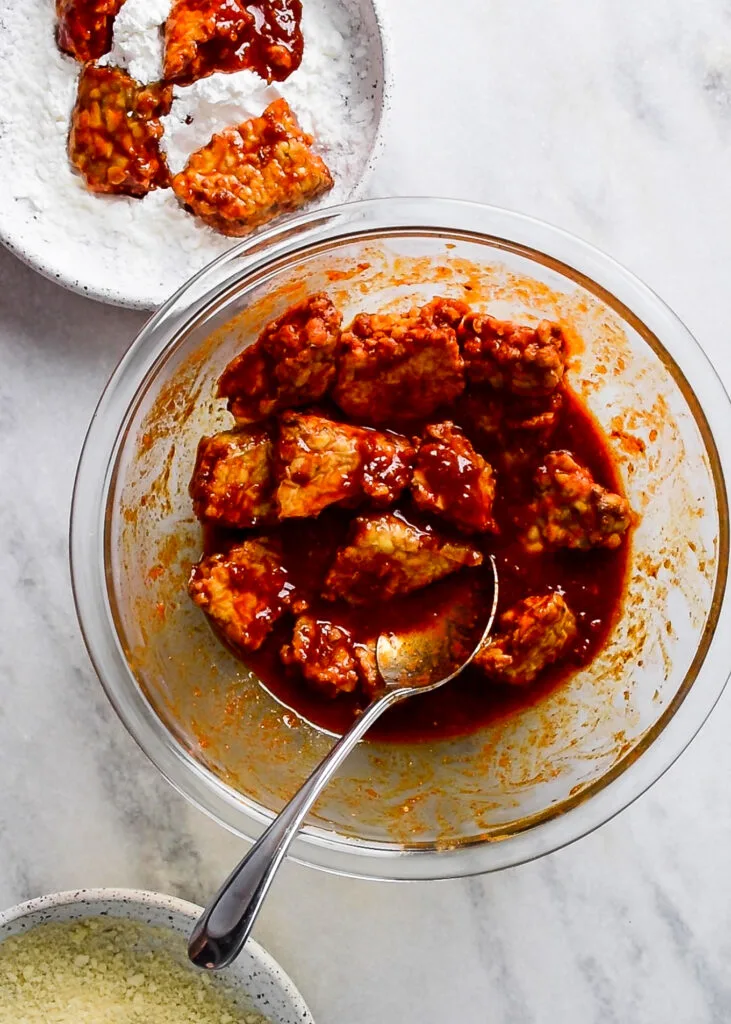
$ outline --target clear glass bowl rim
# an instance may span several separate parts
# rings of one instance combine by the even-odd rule
[[[653,291],[610,257],[570,233],[528,216],[488,206],[457,200],[413,197],[364,200],[297,217],[233,248],[191,279],[148,321],[114,371],[92,418],[79,462],[73,496],[70,533],[71,574],[75,603],[85,644],[105,692],[129,732],[168,781],[193,804],[239,836],[253,840],[264,830],[272,815],[239,796],[194,761],[169,732],[145,698],[127,664],[114,624],[107,588],[105,557],[105,519],[118,452],[137,397],[168,352],[206,310],[220,307],[261,269],[339,240],[396,234],[429,234],[438,237],[467,237],[532,257],[580,283],[607,302],[651,344],[681,388],[703,435],[715,482],[720,521],[717,582],[706,631],[684,683],[673,703],[623,761],[581,794],[569,809],[543,814],[540,821],[500,842],[477,842],[446,850],[413,850],[356,842],[319,829],[306,828],[293,847],[294,860],[342,875],[388,880],[420,880],[471,876],[520,864],[561,848],[604,824],[647,790],[673,764],[700,729],[723,692],[731,667],[731,601],[728,595],[728,519],[731,448],[715,442],[731,436],[731,402],[715,370],[688,329]]]

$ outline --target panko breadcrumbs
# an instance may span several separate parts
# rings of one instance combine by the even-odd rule
[[[0,942],[0,1021],[16,1024],[270,1024],[265,1017],[242,1007],[235,992],[219,980],[191,967],[186,960],[183,939],[164,929],[117,918],[90,918],[82,921],[45,923]]]

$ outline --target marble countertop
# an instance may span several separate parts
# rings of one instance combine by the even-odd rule
[[[383,0],[390,12],[396,79],[393,112],[372,194],[440,194],[485,201],[558,223],[611,253],[663,296],[689,325],[731,388],[726,299],[731,258],[731,8],[726,0],[520,0]],[[464,1024],[707,1024],[731,1021],[731,904],[727,874],[731,856],[731,691],[688,752],[644,798],[596,834],[542,861],[503,873],[463,882],[390,886],[331,877],[293,865],[286,866],[257,927],[257,936],[295,977],[320,1024],[429,1024],[446,1021]],[[0,693],[0,906],[58,889],[102,885],[144,887],[203,901],[244,847],[172,792],[129,738],[102,694],[84,650],[73,610],[67,562],[67,525],[74,470],[88,420],[108,375],[143,322],[143,316],[90,303],[37,276],[4,250],[0,252]]]

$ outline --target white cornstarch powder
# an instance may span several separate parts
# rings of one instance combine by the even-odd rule
[[[0,943],[0,1021],[16,1024],[270,1024],[263,1015],[244,1008],[231,987],[186,963],[184,938],[166,930],[128,920],[106,917],[70,922],[44,923]]]
[[[49,267],[63,265],[66,275],[102,292],[110,288],[135,298],[136,305],[157,305],[214,257],[234,246],[237,240],[223,237],[182,209],[171,189],[158,190],[141,199],[91,194],[67,162],[67,137],[80,66],[56,49],[54,5],[50,0],[14,0],[0,12],[0,74],[5,96],[0,112],[0,229],[24,255]],[[379,115],[379,71],[368,66],[374,43],[365,36],[353,0],[304,0],[302,25],[305,44],[302,66],[285,82],[269,85],[251,71],[215,75],[186,87],[175,87],[172,111],[163,121],[165,132],[162,142],[173,174],[182,169],[192,151],[209,142],[213,133],[259,114],[278,96],[286,97],[304,129],[315,135],[315,147],[325,160],[335,180],[335,188],[314,205],[332,205],[347,198],[365,170]],[[115,22],[113,48],[102,62],[121,66],[143,83],[159,79],[162,70],[163,26],[172,0],[126,0]]]
[[[124,68],[133,77],[144,84],[159,80],[163,73],[163,41],[161,28],[166,21],[172,5],[172,0],[126,0],[115,20],[112,49],[99,62]]]

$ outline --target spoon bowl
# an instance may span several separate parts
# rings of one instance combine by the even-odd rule
[[[418,692],[430,692],[450,682],[468,666],[492,629],[498,604],[499,584],[495,560],[491,555],[492,581],[492,598],[487,624],[479,620],[475,611],[478,602],[472,603],[468,598],[454,602],[426,628],[415,629],[404,633],[381,633],[376,646],[377,665],[385,690],[406,691],[405,696]]]

